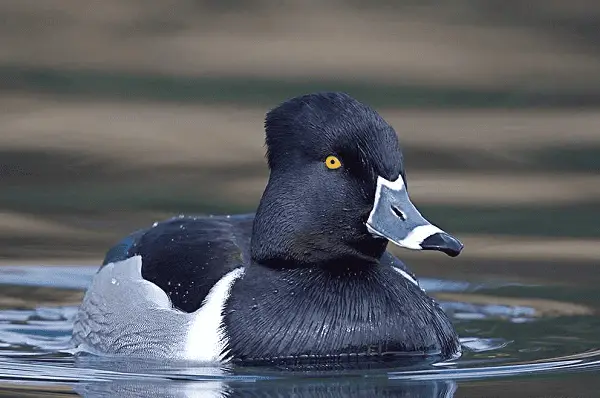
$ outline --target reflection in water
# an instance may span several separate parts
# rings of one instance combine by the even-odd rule
[[[343,398],[348,397],[395,397],[418,398],[453,398],[457,387],[453,381],[411,382],[407,383],[391,382],[383,382],[370,379],[343,379],[339,381],[324,381],[316,379],[296,379],[294,380],[246,382],[221,382],[217,381],[201,382],[162,383],[158,382],[135,382],[91,383],[77,386],[73,389],[84,397],[142,397],[155,396],[179,398],[204,397],[209,398],[216,397],[254,397],[258,398],[293,397]]]

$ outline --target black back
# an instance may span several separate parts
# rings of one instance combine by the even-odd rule
[[[253,215],[237,215],[239,216],[201,217],[177,217],[156,224],[151,228],[137,232],[127,237],[108,252],[104,263],[119,261],[135,255],[142,256],[142,276],[147,280],[154,283],[167,293],[175,307],[186,312],[192,312],[200,308],[202,302],[214,284],[231,270],[249,263],[250,239]]]
[[[154,283],[166,292],[175,307],[186,312],[193,312],[200,308],[202,302],[214,284],[226,274],[237,267],[250,265],[250,246],[252,225],[254,218],[253,213],[233,216],[176,217],[156,224],[150,228],[136,231],[119,242],[107,252],[103,264],[121,261],[139,254],[142,258],[142,276],[147,280]],[[381,263],[399,268],[415,278],[413,272],[403,263],[387,251],[381,259]]]

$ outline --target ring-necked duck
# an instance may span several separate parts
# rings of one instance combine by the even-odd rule
[[[402,155],[395,130],[374,110],[343,93],[318,93],[291,98],[267,114],[265,124],[269,180],[255,215],[196,217],[179,216],[133,233],[110,250],[84,298],[75,322],[73,340],[81,349],[97,353],[200,361],[251,364],[305,361],[319,363],[430,356],[448,360],[461,354],[458,337],[443,310],[422,290],[410,270],[386,250],[388,241],[409,249],[441,251],[455,257],[464,248],[460,241],[429,223],[412,204],[408,196]]]

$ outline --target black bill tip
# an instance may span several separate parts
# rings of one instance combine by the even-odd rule
[[[459,240],[450,235],[446,233],[435,233],[424,240],[420,245],[423,250],[434,250],[443,252],[451,257],[455,257],[459,255],[462,250],[464,246]]]

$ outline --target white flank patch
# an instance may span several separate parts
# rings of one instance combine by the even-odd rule
[[[402,269],[396,267],[392,267],[393,270],[400,274],[405,278],[417,286],[419,286],[419,285],[418,281]]]
[[[421,250],[422,248],[420,245],[425,239],[436,233],[443,233],[443,231],[437,227],[431,224],[429,225],[422,225],[415,228],[403,239],[398,242],[401,246],[411,249],[417,250]]]
[[[245,271],[244,268],[237,268],[224,276],[213,286],[204,300],[202,305],[197,311],[193,313],[194,318],[188,332],[185,345],[185,359],[206,362],[218,362],[223,360],[226,354],[227,338],[223,325],[223,309],[229,297],[231,289],[234,283],[238,278],[242,277]]]

